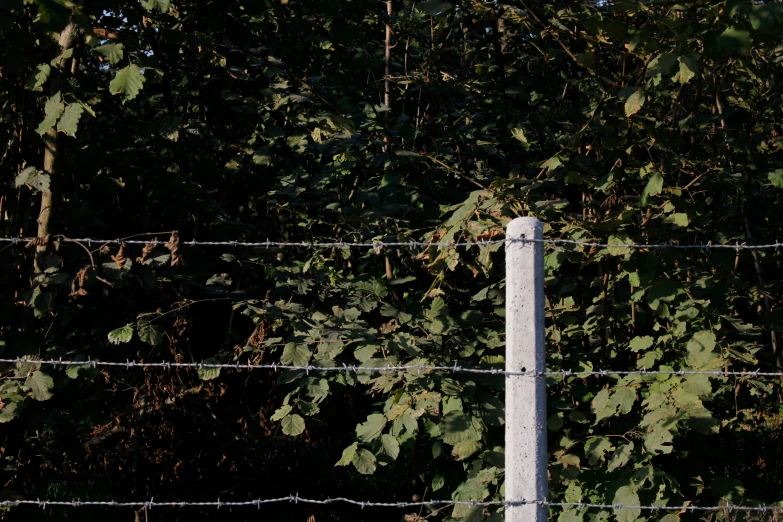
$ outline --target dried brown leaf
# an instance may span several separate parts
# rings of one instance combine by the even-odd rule
[[[265,338],[265,327],[264,323],[260,323],[256,328],[249,339],[247,345],[257,348],[261,346]]]
[[[88,291],[86,290],[85,286],[89,279],[89,274],[92,270],[92,266],[86,266],[77,272],[75,277],[72,282],[70,296],[83,296],[88,295]]]
[[[50,241],[50,235],[47,235],[43,237],[37,237],[30,240],[25,246],[29,248],[41,246],[48,245]]]
[[[164,246],[170,251],[171,255],[171,266],[184,266],[185,263],[179,248],[179,237],[176,231],[172,233],[172,234],[168,242]]]
[[[111,256],[112,260],[114,260],[118,267],[120,269],[124,268],[125,263],[127,260],[126,250],[126,246],[124,242],[122,242],[116,255]]]
[[[142,255],[141,257],[137,257],[136,261],[139,263],[143,263],[150,258],[153,251],[155,247],[155,243],[147,243],[143,248]]]
[[[385,323],[380,326],[379,329],[384,334],[393,332],[398,329],[399,329],[399,325],[396,319],[392,318],[388,323]]]

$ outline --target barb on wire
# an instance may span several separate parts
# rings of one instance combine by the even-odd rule
[[[540,239],[506,238],[489,240],[442,242],[405,241],[339,242],[285,242],[273,241],[253,242],[231,241],[180,241],[179,245],[194,246],[210,246],[283,248],[288,247],[317,248],[345,247],[350,248],[415,247],[427,248],[432,247],[444,248],[457,247],[487,246],[504,243],[540,243],[554,245],[569,245],[583,247],[607,248],[637,250],[653,249],[734,250],[755,250],[778,249],[783,246],[781,242],[753,245],[744,243],[738,244],[673,244],[669,243],[647,244],[613,244],[597,242],[589,242],[566,239],[556,239],[548,238]],[[116,244],[147,244],[150,240],[131,240],[84,238],[61,238],[61,242]],[[0,237],[0,242],[19,243],[27,243],[37,238],[24,238]]]
[[[783,510],[780,506],[765,505],[761,506],[738,506],[734,505],[708,506],[683,505],[679,506],[644,506],[613,504],[572,503],[550,502],[546,500],[467,501],[437,500],[410,502],[384,502],[360,501],[341,497],[321,499],[302,498],[297,495],[290,495],[284,497],[238,501],[206,501],[200,502],[178,501],[142,501],[128,502],[106,501],[85,501],[73,500],[69,501],[39,500],[10,500],[0,502],[0,507],[10,507],[22,505],[31,505],[43,508],[54,506],[63,507],[131,507],[135,508],[172,507],[212,507],[216,508],[227,507],[257,507],[266,504],[290,502],[307,504],[324,505],[335,503],[343,503],[362,507],[401,508],[433,506],[455,506],[459,505],[488,507],[493,506],[516,506],[534,504],[551,507],[594,509],[630,509],[652,511],[690,511],[711,512],[727,510],[749,512],[779,512]]]
[[[701,375],[719,377],[737,376],[742,377],[783,377],[783,372],[700,370],[611,370],[577,371],[563,370],[538,372],[532,371],[512,371],[494,368],[475,368],[461,367],[456,363],[450,366],[424,365],[418,364],[390,366],[327,366],[270,364],[185,362],[100,361],[91,359],[79,361],[56,359],[42,360],[23,358],[0,359],[0,364],[25,364],[63,366],[76,366],[142,368],[159,368],[169,370],[173,368],[256,370],[321,372],[364,372],[375,373],[409,371],[430,371],[515,376],[540,377],[575,377],[645,375],[653,376],[662,375],[684,376],[691,375]]]

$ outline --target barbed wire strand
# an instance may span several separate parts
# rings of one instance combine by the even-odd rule
[[[324,505],[336,503],[345,503],[361,507],[402,508],[434,506],[479,506],[484,507],[517,506],[534,504],[543,506],[582,509],[630,509],[650,511],[699,511],[703,512],[726,511],[763,512],[783,510],[780,506],[767,505],[759,506],[739,506],[735,505],[709,506],[684,505],[678,506],[655,506],[612,504],[602,504],[575,502],[550,502],[545,500],[493,501],[468,501],[436,500],[412,502],[384,502],[360,501],[342,497],[319,499],[300,498],[298,494],[284,497],[243,501],[206,501],[200,502],[178,501],[139,501],[122,502],[114,501],[88,501],[72,500],[68,501],[52,500],[8,500],[0,502],[0,507],[10,507],[24,505],[31,505],[43,508],[50,507],[129,507],[133,508],[196,507],[256,507],[260,509],[261,505],[286,502],[307,504]]]
[[[425,372],[430,371],[515,376],[544,377],[572,377],[646,375],[652,376],[663,375],[683,376],[698,375],[721,377],[735,376],[742,377],[783,377],[783,372],[706,370],[629,370],[625,371],[603,370],[577,371],[565,370],[537,372],[533,371],[514,371],[492,368],[474,368],[462,367],[457,364],[449,366],[420,365],[378,366],[359,366],[353,365],[331,366],[271,364],[215,363],[199,362],[195,363],[181,362],[102,361],[89,359],[80,361],[56,359],[41,360],[24,358],[0,359],[0,364],[24,364],[62,366],[99,367],[154,368],[170,369],[177,368],[288,371],[321,372],[350,372],[354,373],[365,372]]]
[[[330,248],[337,247],[344,248],[425,247],[423,248],[435,247],[439,248],[485,246],[507,243],[539,243],[563,246],[567,245],[585,247],[627,249],[685,249],[704,250],[717,249],[740,250],[755,250],[780,249],[783,243],[776,241],[775,243],[751,245],[745,243],[725,244],[688,244],[682,245],[666,243],[651,244],[607,243],[545,238],[541,239],[508,238],[504,239],[443,242],[403,241],[341,242],[289,242],[271,241],[255,242],[233,241],[180,241],[180,245],[193,246],[214,246],[276,248],[296,247],[307,248]],[[142,245],[156,242],[156,240],[133,240],[86,238],[67,238],[58,236],[60,241],[87,244],[137,244]],[[24,238],[0,237],[0,242],[26,243],[37,238]]]
[[[97,361],[37,360],[18,358],[14,359],[0,359],[0,363],[64,366],[99,366],[161,368],[198,368],[248,370],[266,369],[275,371],[354,372],[441,371],[463,373],[542,377],[577,377],[623,375],[701,375],[721,377],[733,376],[750,377],[783,377],[783,372],[737,371],[648,370],[622,371],[575,371],[519,372],[496,369],[464,368],[457,365],[449,366],[412,365],[377,367],[352,366],[332,367],[267,364],[184,363],[160,362],[149,363],[134,361],[119,362],[109,361]],[[476,506],[506,506],[536,504],[545,506],[584,509],[632,509],[656,511],[725,511],[766,512],[772,510],[781,510],[780,506],[635,506],[616,504],[562,503],[543,501],[457,501],[437,500],[417,502],[381,502],[359,501],[341,497],[316,500],[292,496],[246,501],[169,502],[143,501],[138,502],[92,501],[12,500],[0,502],[0,506],[7,507],[22,505],[79,507],[83,506],[152,508],[159,507],[244,507],[283,502],[314,504],[346,503],[362,507],[389,507],[394,508],[459,505]],[[386,242],[283,242],[275,241],[255,242],[227,241],[180,241],[181,245],[194,246],[333,248],[436,247],[441,248],[483,246],[515,242],[602,248],[641,249],[716,249],[745,250],[780,249],[781,243],[755,245],[741,244],[631,244],[621,243],[613,244],[560,239],[542,239],[508,238],[495,240],[443,242],[400,241]],[[61,241],[94,244],[146,244],[152,241],[87,238],[60,238]],[[0,242],[26,243],[36,238],[20,238],[0,237]]]

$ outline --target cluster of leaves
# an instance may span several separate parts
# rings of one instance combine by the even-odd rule
[[[781,262],[777,251],[626,249],[630,243],[773,243],[780,238],[783,183],[781,76],[783,5],[771,2],[533,1],[515,3],[392,0],[392,15],[376,0],[269,0],[258,2],[9,0],[0,4],[0,94],[0,174],[0,233],[34,236],[43,193],[53,201],[52,233],[78,237],[120,237],[178,229],[183,237],[218,241],[448,241],[497,239],[511,218],[524,214],[542,219],[547,237],[609,243],[609,248],[557,247],[546,251],[547,363],[552,370],[769,370],[781,367]],[[56,370],[32,363],[4,369],[0,391],[5,494],[38,497],[67,477],[103,476],[101,496],[214,498],[214,483],[228,481],[236,498],[257,497],[259,482],[271,493],[392,499],[502,500],[503,496],[503,378],[495,376],[423,372],[242,374],[236,371],[97,370],[88,365]],[[40,240],[35,268],[32,251],[14,247],[0,251],[0,353],[5,357],[243,362],[328,366],[411,364],[503,368],[505,315],[502,243],[468,248],[201,249],[180,244],[177,236],[141,249]],[[550,500],[638,505],[780,502],[780,385],[768,379],[691,376],[613,375],[548,379]],[[567,508],[550,513],[557,521],[695,520],[696,514]],[[502,509],[460,507],[378,515],[387,520],[502,520]],[[391,75],[384,78],[385,26],[392,27]],[[331,511],[317,517],[347,520],[356,513]],[[56,169],[46,170],[46,156],[56,154]],[[134,491],[127,493],[127,466]]]

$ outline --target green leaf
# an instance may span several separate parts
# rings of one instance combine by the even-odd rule
[[[93,49],[106,58],[111,65],[115,65],[122,60],[124,53],[124,48],[123,44],[119,43],[110,43],[96,47]]]
[[[345,466],[352,463],[353,459],[357,452],[358,447],[358,443],[355,442],[343,450],[342,455],[339,461],[334,466]]]
[[[68,377],[72,379],[76,379],[82,374],[89,380],[93,379],[97,376],[98,372],[97,368],[92,367],[90,364],[85,364],[83,365],[72,365],[67,367],[65,372]]]
[[[442,488],[445,484],[445,478],[441,475],[435,475],[432,480],[432,485],[431,483],[432,491],[434,492]]]
[[[471,456],[477,452],[481,449],[481,444],[479,441],[471,440],[464,440],[455,444],[452,449],[452,453],[457,459],[459,461],[463,460]]]
[[[578,510],[569,508],[567,508],[559,514],[557,521],[560,522],[583,522],[583,511]]]
[[[414,276],[404,276],[406,277],[398,278],[387,281],[387,285],[391,286],[404,284],[410,282],[415,281],[418,279]]]
[[[301,413],[307,416],[311,416],[316,414],[320,412],[320,408],[317,402],[307,402],[303,400],[298,400],[296,403],[298,408]]]
[[[540,165],[541,170],[545,172],[548,171],[552,171],[563,165],[559,157],[556,155],[550,158],[544,162]]]
[[[122,104],[135,98],[142,88],[145,79],[138,66],[134,64],[131,64],[126,67],[118,71],[110,83],[109,87],[111,94],[123,94]]]
[[[201,380],[211,380],[217,378],[220,374],[221,368],[217,367],[202,367],[197,369],[197,374]],[[213,358],[208,358],[203,361],[204,363],[211,364],[216,364],[219,362]]]
[[[587,456],[589,461],[592,466],[595,466],[599,461],[603,461],[607,452],[612,450],[613,446],[607,437],[597,436],[599,437],[592,437],[588,439],[584,446],[585,455]]]
[[[719,432],[719,423],[703,405],[700,400],[695,400],[682,408],[687,413],[688,417],[686,422],[689,427],[701,433],[706,435]]]
[[[50,61],[50,65],[57,68],[62,60],[66,60],[72,57],[74,50],[73,48],[69,48],[56,57]]]
[[[306,366],[310,359],[311,353],[306,344],[288,343],[284,348],[281,358],[281,363],[286,365],[301,366]]]
[[[43,86],[49,78],[51,71],[51,65],[44,63],[36,66],[36,68],[27,79],[26,84],[26,89],[33,91],[43,91],[42,85]]]
[[[252,156],[252,160],[255,164],[260,165],[264,165],[269,166],[273,165],[273,158],[270,147],[264,146],[256,150]]]
[[[591,407],[596,416],[596,424],[604,418],[614,415],[616,411],[616,406],[612,407],[609,403],[610,395],[610,389],[602,389],[596,394],[591,403]]]
[[[682,386],[686,392],[698,397],[709,397],[712,393],[712,385],[708,376],[704,375],[688,375],[685,379]]]
[[[679,66],[679,72],[674,76],[674,80],[682,84],[688,83],[698,72],[700,68],[698,61],[686,55],[683,55],[678,58]]]
[[[386,417],[381,414],[371,414],[367,417],[367,421],[358,425],[356,429],[357,436],[361,442],[369,442],[379,437],[387,422]]]
[[[128,343],[132,338],[134,330],[133,324],[127,324],[127,325],[109,332],[108,339],[110,343],[115,344]]]
[[[768,179],[771,184],[779,188],[783,188],[783,169],[778,169],[769,173],[768,174]]]
[[[750,14],[751,25],[754,30],[764,33],[769,33],[776,36],[783,25],[783,5],[776,3],[769,3],[767,4],[754,6]]]
[[[288,415],[281,420],[281,424],[283,433],[290,436],[298,436],[303,432],[305,428],[305,424],[304,420],[300,415],[296,414],[291,414],[293,415]]]
[[[610,404],[615,405],[619,413],[627,414],[631,411],[636,400],[636,391],[630,387],[620,384],[616,388],[614,393],[610,401]]]
[[[616,492],[612,504],[620,506],[640,506],[640,501],[638,496],[631,486],[621,486]],[[641,515],[641,510],[637,508],[630,509],[628,508],[616,507],[612,509],[618,522],[633,522]]]
[[[654,455],[659,454],[667,454],[672,452],[673,448],[671,444],[673,440],[673,436],[668,429],[658,426],[652,431],[644,435],[644,445],[647,450]]]
[[[156,346],[163,340],[163,335],[157,327],[146,321],[140,321],[137,326],[139,339],[152,346]]]
[[[663,75],[669,75],[670,71],[676,60],[674,53],[661,53],[651,60],[647,68],[647,77],[653,77]]]
[[[687,227],[689,224],[689,219],[687,213],[675,213],[668,216],[663,222],[665,224],[670,224],[676,227],[681,228]]]
[[[514,128],[511,132],[513,137],[518,140],[522,144],[524,149],[527,150],[530,146],[529,142],[525,134],[523,129],[519,128]]]
[[[478,475],[465,481],[456,488],[456,490],[452,496],[454,500],[469,501],[480,501],[486,498],[489,494],[486,480],[480,475]]]
[[[640,199],[640,205],[643,207],[647,207],[648,203],[648,198],[651,196],[657,195],[661,193],[663,185],[663,179],[660,173],[656,171],[652,176],[646,185],[641,194]]]
[[[482,432],[479,428],[480,423],[478,423],[470,416],[455,410],[444,415],[440,425],[443,441],[449,444],[453,445],[466,440],[470,440],[477,441],[481,439]]]
[[[679,292],[679,287],[678,282],[674,279],[661,279],[653,283],[647,292],[647,301],[650,307],[654,310],[658,310],[662,302],[668,303],[673,302]]]
[[[728,28],[716,38],[715,45],[719,54],[726,55],[747,54],[750,49],[750,32],[734,27]]]
[[[306,387],[306,394],[316,400],[322,400],[328,395],[329,391],[329,383],[326,379],[322,378],[310,378]]]
[[[717,477],[712,480],[709,488],[712,494],[722,499],[732,501],[732,503],[736,503],[741,500],[745,493],[745,489],[743,483],[738,479],[730,477]]]
[[[273,421],[280,421],[289,414],[292,410],[292,405],[284,405],[276,410],[272,417],[270,419]]]
[[[582,501],[584,493],[581,487],[575,483],[570,483],[566,489],[564,497],[564,500],[569,503],[577,503]]]
[[[649,348],[653,345],[654,339],[650,336],[640,336],[632,339],[629,344],[631,351],[635,352],[639,352],[645,350]]]
[[[346,320],[350,322],[356,321],[361,315],[361,311],[354,307],[345,310],[343,315]]]
[[[610,246],[606,249],[610,255],[619,256],[628,254],[631,250],[623,245],[630,245],[634,242],[624,234],[620,234],[620,236],[613,235],[608,238],[607,245],[618,245],[616,246]]]
[[[29,389],[34,400],[41,401],[46,401],[52,397],[51,391],[54,386],[53,378],[40,370],[36,370],[27,377],[24,386]]]
[[[80,103],[71,103],[65,110],[57,125],[57,131],[62,132],[71,137],[75,137],[76,135],[78,124],[84,109]]]
[[[688,353],[687,360],[688,364],[695,368],[702,368],[706,366],[718,356],[714,351],[716,344],[716,339],[715,334],[710,331],[699,331],[693,335],[686,345],[686,349]]]
[[[18,412],[19,412],[21,403],[16,401],[9,402],[5,402],[3,407],[0,411],[0,423],[5,423],[10,421],[17,416]],[[5,401],[9,398],[4,397]]]
[[[45,134],[47,130],[53,127],[65,109],[60,92],[58,92],[50,97],[45,104],[45,118],[39,125],[35,131],[40,135]]]
[[[15,179],[15,188],[25,185],[36,191],[48,191],[50,187],[50,176],[42,171],[40,171],[34,167],[30,166],[23,169]]]
[[[368,475],[374,473],[376,469],[376,459],[374,455],[366,449],[362,448],[355,453],[352,458],[352,463],[359,473]]]
[[[383,452],[394,460],[396,460],[399,454],[400,448],[398,440],[393,436],[389,434],[384,434],[381,436],[381,440]]]
[[[157,10],[163,13],[168,12],[170,4],[170,0],[141,0],[142,6],[149,11]]]
[[[630,461],[634,448],[634,442],[629,442],[617,448],[612,454],[608,462],[607,471],[612,472],[626,465]]]
[[[643,107],[645,100],[645,96],[643,88],[639,88],[631,94],[626,101],[624,107],[626,116],[630,117],[635,114]]]

